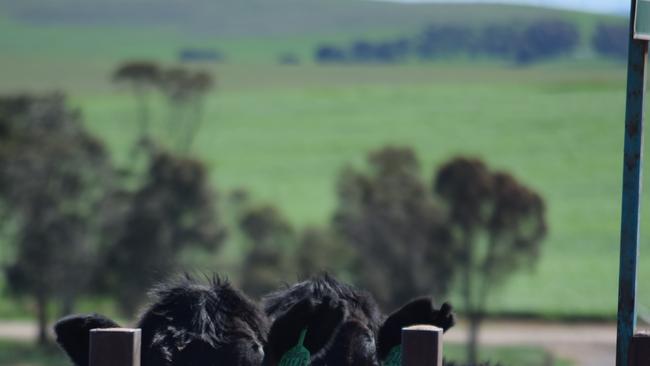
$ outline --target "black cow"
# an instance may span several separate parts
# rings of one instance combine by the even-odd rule
[[[246,366],[257,366],[262,364],[264,354],[263,349],[269,329],[268,319],[262,310],[242,293],[231,286],[228,282],[215,278],[208,284],[202,284],[188,277],[155,288],[152,292],[154,300],[138,322],[137,327],[142,329],[142,366],[212,366],[223,365]],[[89,346],[89,330],[96,328],[106,328],[119,327],[116,323],[99,314],[69,316],[57,322],[55,326],[57,341],[77,366],[88,366]]]
[[[392,349],[401,344],[401,328],[417,324],[431,324],[446,330],[454,325],[454,317],[448,304],[444,304],[439,310],[434,308],[430,298],[422,298],[414,300],[387,317],[382,315],[377,304],[369,293],[340,282],[328,275],[324,274],[268,295],[263,300],[266,313],[274,324],[269,336],[267,358],[268,366],[275,366],[284,352],[296,344],[301,331],[306,328],[307,333],[304,345],[311,353],[311,365],[316,366],[326,365],[349,366],[377,366],[386,359]]]

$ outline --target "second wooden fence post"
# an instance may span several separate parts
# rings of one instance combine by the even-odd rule
[[[89,366],[140,366],[141,344],[141,329],[114,328],[116,329],[93,329],[90,333],[90,345]]]
[[[650,365],[650,335],[646,334],[637,334],[632,338],[628,358],[628,366],[645,366]]]
[[[443,330],[434,326],[424,325],[419,325],[402,329],[402,366],[442,366],[442,340]]]

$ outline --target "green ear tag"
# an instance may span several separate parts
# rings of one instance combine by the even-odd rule
[[[279,366],[308,366],[310,362],[310,353],[303,345],[307,330],[305,329],[300,333],[300,337],[297,345],[289,350],[285,353],[280,361]]]
[[[386,366],[401,366],[401,357],[402,359],[401,345],[400,345],[393,347],[389,353],[384,364]]]

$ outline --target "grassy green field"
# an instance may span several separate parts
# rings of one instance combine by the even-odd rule
[[[69,366],[70,362],[65,357],[61,351],[55,345],[45,348],[37,348],[30,344],[15,342],[10,342],[2,341],[0,344],[0,364],[6,366]]]
[[[89,127],[109,144],[117,162],[128,162],[129,148],[135,136],[134,105],[132,99],[107,81],[111,70],[121,59],[146,57],[171,62],[178,47],[189,42],[221,45],[229,56],[229,63],[211,67],[218,78],[218,90],[209,97],[205,122],[193,151],[208,164],[215,186],[222,194],[239,187],[250,189],[256,199],[278,205],[296,226],[327,224],[334,207],[336,174],[347,164],[363,164],[366,153],[387,144],[411,146],[418,152],[427,180],[439,164],[458,153],[483,157],[495,168],[506,169],[542,193],[547,200],[550,231],[539,266],[520,273],[494,295],[490,307],[494,313],[527,314],[550,317],[613,317],[616,311],[621,172],[625,78],[624,66],[591,59],[563,60],[520,70],[492,62],[473,63],[468,61],[431,64],[410,63],[399,66],[278,66],[273,63],[279,53],[290,50],[307,56],[315,43],[325,39],[352,39],[350,28],[343,34],[260,37],[192,37],[169,28],[133,29],[95,25],[83,28],[68,26],[31,26],[4,18],[0,23],[0,92],[61,89],[68,92],[74,105],[81,108]],[[642,257],[640,288],[643,304],[650,304],[650,254]],[[158,101],[155,113],[158,135],[164,140],[168,133],[165,107]],[[224,263],[223,256],[235,260],[239,254],[238,243],[232,240],[214,262]],[[0,317],[16,316],[26,312],[0,299]],[[563,12],[586,27],[595,24],[597,16]],[[650,252],[650,241],[644,235],[642,252]],[[364,32],[378,32],[368,25]]]
[[[494,311],[553,315],[612,316],[616,308],[616,292],[622,137],[622,119],[624,107],[624,71],[618,68],[568,69],[564,66],[518,71],[489,67],[440,67],[404,68],[251,68],[243,74],[258,82],[249,84],[243,75],[239,85],[228,77],[242,72],[236,67],[219,69],[224,81],[222,89],[209,100],[208,118],[194,149],[210,166],[214,181],[222,192],[238,187],[250,188],[257,199],[279,205],[293,222],[299,225],[326,223],[334,208],[336,174],[345,164],[362,164],[367,152],[387,144],[411,146],[419,153],[427,180],[437,165],[455,154],[469,154],[483,157],[495,168],[506,169],[541,192],[547,200],[550,232],[539,267],[519,275],[496,296],[492,304]],[[114,94],[76,96],[75,101],[82,107],[92,129],[113,145],[117,161],[124,161],[134,128],[131,98]],[[642,261],[642,279],[650,276],[650,261]],[[641,282],[641,290],[650,296],[650,284]]]
[[[564,64],[515,71],[494,66],[338,67],[221,66],[217,71],[222,82],[219,91],[209,98],[206,122],[195,144],[195,153],[209,165],[216,186],[222,193],[241,186],[250,189],[259,200],[278,204],[296,225],[327,223],[334,206],[336,173],[347,164],[362,164],[366,153],[387,144],[411,146],[419,153],[427,180],[438,164],[459,153],[484,157],[493,167],[510,171],[543,194],[548,204],[550,231],[539,267],[518,275],[493,298],[492,309],[496,312],[543,314],[549,316],[614,316],[616,307],[617,266],[623,112],[624,108],[624,70],[618,66],[594,65],[579,68]],[[81,107],[91,129],[109,143],[118,162],[126,162],[135,130],[133,103],[127,94],[105,92],[72,94],[73,103]],[[165,108],[157,108],[160,138],[166,138]],[[650,261],[642,261],[642,279],[650,276]],[[641,282],[641,292],[650,296],[650,283]]]

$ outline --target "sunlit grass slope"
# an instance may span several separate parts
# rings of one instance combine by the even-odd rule
[[[624,69],[614,67],[544,67],[527,70],[509,70],[496,67],[441,67],[372,68],[272,67],[250,68],[245,73],[238,67],[221,67],[222,88],[208,100],[206,121],[195,146],[195,153],[208,163],[216,186],[223,192],[240,186],[250,189],[257,199],[279,205],[296,225],[327,223],[335,204],[335,183],[338,171],[347,164],[362,164],[367,151],[389,144],[411,146],[420,154],[425,178],[430,179],[434,168],[446,159],[457,154],[469,154],[484,157],[494,168],[510,170],[520,179],[541,192],[547,200],[550,232],[539,267],[518,276],[498,293],[491,306],[494,311],[553,315],[612,316],[616,309],[616,294],[623,110],[624,106]],[[114,93],[87,96],[77,95],[74,102],[83,108],[90,126],[114,148],[116,161],[126,161],[134,129],[133,101],[126,95]],[[157,108],[158,133],[162,140],[168,135],[164,107]],[[650,260],[642,261],[642,278],[650,276]],[[641,282],[641,290],[650,301],[650,283]]]

